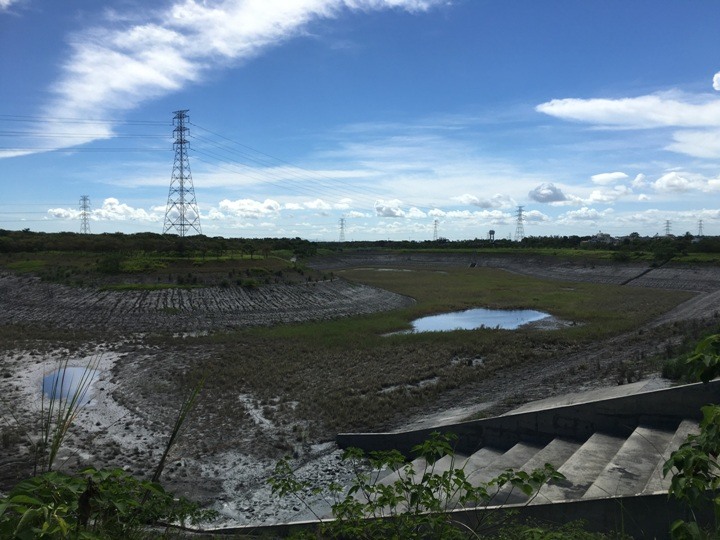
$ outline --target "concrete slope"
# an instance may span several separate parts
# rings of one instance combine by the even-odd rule
[[[675,432],[656,429],[639,425],[608,463],[583,496],[583,498],[598,498],[612,496],[628,496],[638,494],[643,492],[648,481],[659,463]]]

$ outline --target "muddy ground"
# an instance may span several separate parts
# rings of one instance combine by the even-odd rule
[[[32,437],[40,405],[41,380],[63,360],[80,367],[98,362],[91,403],[81,411],[58,464],[69,468],[80,465],[119,466],[140,476],[150,476],[160,456],[181,399],[167,386],[192,362],[209,351],[183,344],[191,334],[241,326],[334,318],[407,306],[412,299],[337,279],[324,282],[243,289],[215,288],[142,292],[104,292],[44,283],[34,278],[0,275],[0,323],[9,336],[0,352],[0,394],[5,420],[0,433],[0,480],[4,490],[29,472],[28,437]],[[646,326],[579,351],[533,365],[533,369],[507,369],[471,387],[448,393],[416,417],[401,420],[394,428],[427,426],[442,419],[458,420],[473,414],[497,414],[534,399],[654,376],[643,360],[681,343],[689,328],[717,329],[720,301],[720,267],[665,267],[652,270],[640,265],[586,264],[494,258],[394,256],[364,254],[362,260],[352,256],[316,261],[318,268],[335,269],[353,266],[402,266],[444,264],[494,266],[539,277],[697,291],[696,296]],[[212,505],[222,514],[215,526],[268,523],[310,517],[296,501],[272,499],[265,481],[279,455],[292,455],[300,475],[318,484],[348,481],[350,473],[339,461],[340,453],[328,437],[313,440],[305,435],[302,421],[292,417],[293,404],[278,400],[262,401],[241,392],[233,404],[203,405],[203,417],[189,421],[163,475],[164,482],[175,491]],[[37,337],[46,330],[60,337],[77,332],[83,340],[63,349]],[[160,331],[173,335],[171,352],[146,340],[148,333]]]

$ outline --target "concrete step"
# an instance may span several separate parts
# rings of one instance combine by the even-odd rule
[[[608,463],[582,497],[588,499],[618,496],[628,496],[641,493],[656,468],[675,432],[661,430],[644,426],[638,426]]]
[[[595,433],[557,470],[566,476],[566,480],[543,486],[531,503],[537,504],[568,500],[575,500],[580,499],[589,487],[625,442],[626,438],[599,433]]]
[[[444,456],[431,465],[427,463],[424,458],[416,458],[412,462],[414,473],[414,478],[419,482],[423,474],[428,473],[440,475],[452,468],[462,468],[467,460],[469,456],[459,453]],[[377,482],[384,485],[389,485],[397,481],[403,475],[402,471],[392,472],[385,475],[381,475],[380,480]]]
[[[567,440],[568,439],[555,438],[518,469],[529,473],[536,469],[544,467],[548,463],[558,469],[581,447],[582,442]],[[496,496],[496,501],[500,501],[504,504],[513,504],[525,502],[529,499],[525,494],[518,490],[507,486]]]
[[[665,492],[669,489],[672,475],[670,473],[667,478],[663,478],[663,468],[666,461],[670,458],[670,454],[679,448],[681,444],[685,442],[689,434],[699,434],[699,423],[695,420],[686,419],[681,422],[650,477],[643,491],[645,493],[649,494],[657,492]]]
[[[505,452],[497,456],[493,459],[479,459],[478,453],[473,454],[467,461],[465,465],[465,473],[468,480],[474,487],[485,483],[499,475],[509,468],[518,469],[540,451],[543,447],[538,445],[521,442],[519,442]]]

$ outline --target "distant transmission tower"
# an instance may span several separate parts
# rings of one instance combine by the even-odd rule
[[[439,220],[437,219],[434,220],[433,237],[433,241],[437,241],[438,239],[438,232]]]
[[[701,218],[698,223],[698,236],[700,237],[704,236],[703,229],[703,221]]]
[[[517,220],[516,222],[515,241],[520,242],[525,237],[523,221],[524,223],[523,210],[524,206],[518,206],[516,214]]]
[[[346,218],[342,217],[339,221],[339,242],[345,242]]]
[[[174,229],[181,238],[194,231],[198,234],[202,234],[198,209],[189,165],[188,152],[189,143],[187,139],[188,129],[185,124],[188,118],[187,110],[174,111],[174,128],[173,132],[175,139],[174,145],[175,155],[164,223],[163,234],[167,234]]]
[[[80,218],[81,222],[80,233],[83,234],[90,234],[89,218],[90,214],[90,203],[88,195],[83,195],[80,199]]]
[[[671,222],[670,220],[666,220],[665,225],[665,236],[670,236],[671,234]]]

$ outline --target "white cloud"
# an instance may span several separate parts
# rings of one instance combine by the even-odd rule
[[[316,210],[322,210],[326,211],[332,209],[332,205],[326,202],[321,199],[316,199],[313,201],[309,201],[303,204],[306,208]]]
[[[543,213],[537,210],[524,211],[523,216],[525,221],[530,223],[537,222],[546,222],[550,221],[550,217]]]
[[[227,217],[227,216],[215,208],[211,208],[209,212],[208,213],[207,218],[213,221],[222,221],[228,218]]]
[[[596,209],[587,207],[583,207],[579,209],[567,212],[558,217],[557,222],[560,223],[589,222],[598,222],[607,216],[607,215],[612,213],[612,209],[607,209],[603,211],[599,211]]]
[[[142,102],[177,91],[187,84],[202,79],[209,71],[240,63],[261,54],[267,48],[281,44],[302,34],[310,22],[336,17],[345,12],[367,12],[394,9],[418,12],[443,4],[444,0],[277,0],[219,0],[212,2],[199,2],[195,0],[174,0],[168,8],[138,13],[135,20],[144,19],[133,24],[133,16],[114,13],[106,22],[106,26],[92,28],[72,36],[71,48],[59,79],[50,86],[53,98],[45,109],[47,116],[57,118],[102,118],[135,108]],[[92,124],[89,129],[78,123],[58,123],[45,131],[59,133],[73,133],[73,138],[65,137],[43,142],[43,147],[65,148],[113,136],[113,125]],[[9,9],[14,0],[0,0],[0,9]],[[11,157],[6,153],[0,157]]]
[[[592,175],[591,179],[593,183],[601,185],[606,185],[611,184],[624,179],[628,178],[628,175],[622,172],[613,172],[609,173],[603,173]]]
[[[494,208],[507,208],[515,205],[512,198],[506,195],[500,194],[496,194],[489,199],[485,198],[480,198],[474,195],[468,194],[464,194],[453,198],[451,198],[463,204],[476,206],[487,209]]]
[[[695,96],[672,92],[628,98],[612,99],[579,99],[573,98],[555,99],[537,106],[536,111],[562,119],[595,124],[600,126],[641,129],[664,127],[714,127],[720,124],[720,99],[709,95]]]
[[[720,131],[716,130],[684,130],[673,133],[673,138],[674,142],[665,147],[665,149],[695,157],[704,158],[720,158]]]
[[[686,192],[700,188],[700,184],[697,179],[688,177],[676,172],[671,172],[662,176],[653,183],[653,188],[657,191],[662,192],[681,193]]]
[[[647,187],[646,176],[645,174],[641,173],[640,173],[636,175],[631,184],[632,188],[638,189],[642,189],[646,187]]]
[[[589,204],[598,203],[602,203],[609,204],[614,202],[621,198],[633,194],[632,189],[623,185],[613,186],[613,189],[601,189],[593,190],[590,195],[586,200]]]
[[[428,217],[426,213],[419,209],[415,207],[411,207],[406,213],[406,217],[412,219],[421,219],[426,218]]]
[[[376,214],[379,217],[383,217],[400,218],[405,216],[405,212],[400,208],[401,201],[397,200],[391,200],[389,201],[377,200],[374,205]]]
[[[0,0],[0,12],[3,11],[7,10],[14,4],[18,3],[18,0]]]
[[[670,91],[631,98],[607,99],[579,99],[575,98],[555,99],[536,106],[537,111],[560,119],[592,124],[598,127],[612,129],[695,128],[693,129],[680,129],[672,134],[673,142],[665,146],[666,150],[702,158],[720,158],[720,132],[717,128],[720,123],[720,99],[714,94],[690,94],[677,91]],[[720,73],[716,73],[713,79],[714,90],[720,90]]]
[[[712,192],[720,190],[720,176],[709,178],[703,175],[696,173],[692,173],[680,170],[673,170],[663,175],[652,183],[652,188],[656,191],[662,193],[686,193],[692,191],[697,191],[705,193]]]
[[[96,209],[91,209],[89,218],[95,221],[127,221],[125,220],[138,221],[157,222],[164,219],[164,208],[162,213],[159,213],[154,210],[150,212],[145,210],[132,207],[124,203],[115,198],[106,198],[103,202],[101,207]],[[80,219],[80,209],[71,209],[55,208],[48,210],[48,214],[53,217],[61,219]]]
[[[250,199],[240,199],[233,201],[224,198],[219,204],[220,210],[236,217],[255,219],[276,215],[281,211],[281,206],[278,202],[271,199],[267,199],[262,202]]]
[[[552,183],[542,183],[531,191],[528,193],[529,198],[537,202],[544,203],[550,203],[563,201],[567,200],[567,198],[560,188],[559,188]]]

